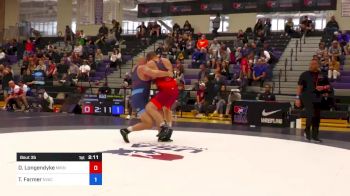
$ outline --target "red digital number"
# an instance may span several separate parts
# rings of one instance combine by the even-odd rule
[[[90,174],[93,173],[102,173],[102,163],[101,161],[99,162],[90,161]]]
[[[82,113],[85,114],[93,114],[95,111],[93,106],[91,105],[83,105],[83,109]]]

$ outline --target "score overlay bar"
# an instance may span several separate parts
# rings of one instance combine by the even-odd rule
[[[89,185],[102,185],[102,153],[17,153],[17,178],[16,180],[18,185],[65,185],[69,186],[76,185],[80,186]]]

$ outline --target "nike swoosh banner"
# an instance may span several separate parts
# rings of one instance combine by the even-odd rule
[[[235,102],[232,108],[232,124],[242,124],[260,126],[267,126],[286,127],[290,127],[290,108],[291,106],[289,102],[271,102],[249,101],[239,101]]]

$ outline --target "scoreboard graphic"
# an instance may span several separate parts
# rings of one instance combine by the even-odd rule
[[[102,185],[102,153],[17,153],[17,185],[49,185],[47,186],[55,185],[70,186],[74,185],[81,186],[95,186]]]
[[[84,114],[93,115],[116,116],[124,114],[124,97],[119,95],[105,95],[101,94],[103,95],[85,95],[84,100],[83,98],[82,113]]]

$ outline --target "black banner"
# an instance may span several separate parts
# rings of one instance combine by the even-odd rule
[[[311,11],[332,10],[336,10],[337,0],[269,0],[265,1],[247,0],[227,0],[219,1],[201,0],[196,1],[188,2],[148,3],[139,4],[138,9],[138,18],[147,17],[162,17],[166,16],[189,15],[204,15],[220,13],[221,14],[248,13],[264,12],[299,11]]]
[[[270,126],[285,127],[289,127],[289,119],[290,115],[289,112],[291,106],[289,102],[272,102],[250,101],[238,101],[233,104],[232,119],[232,124],[242,124],[260,126]]]
[[[102,161],[102,153],[17,153],[17,162],[20,161]]]

